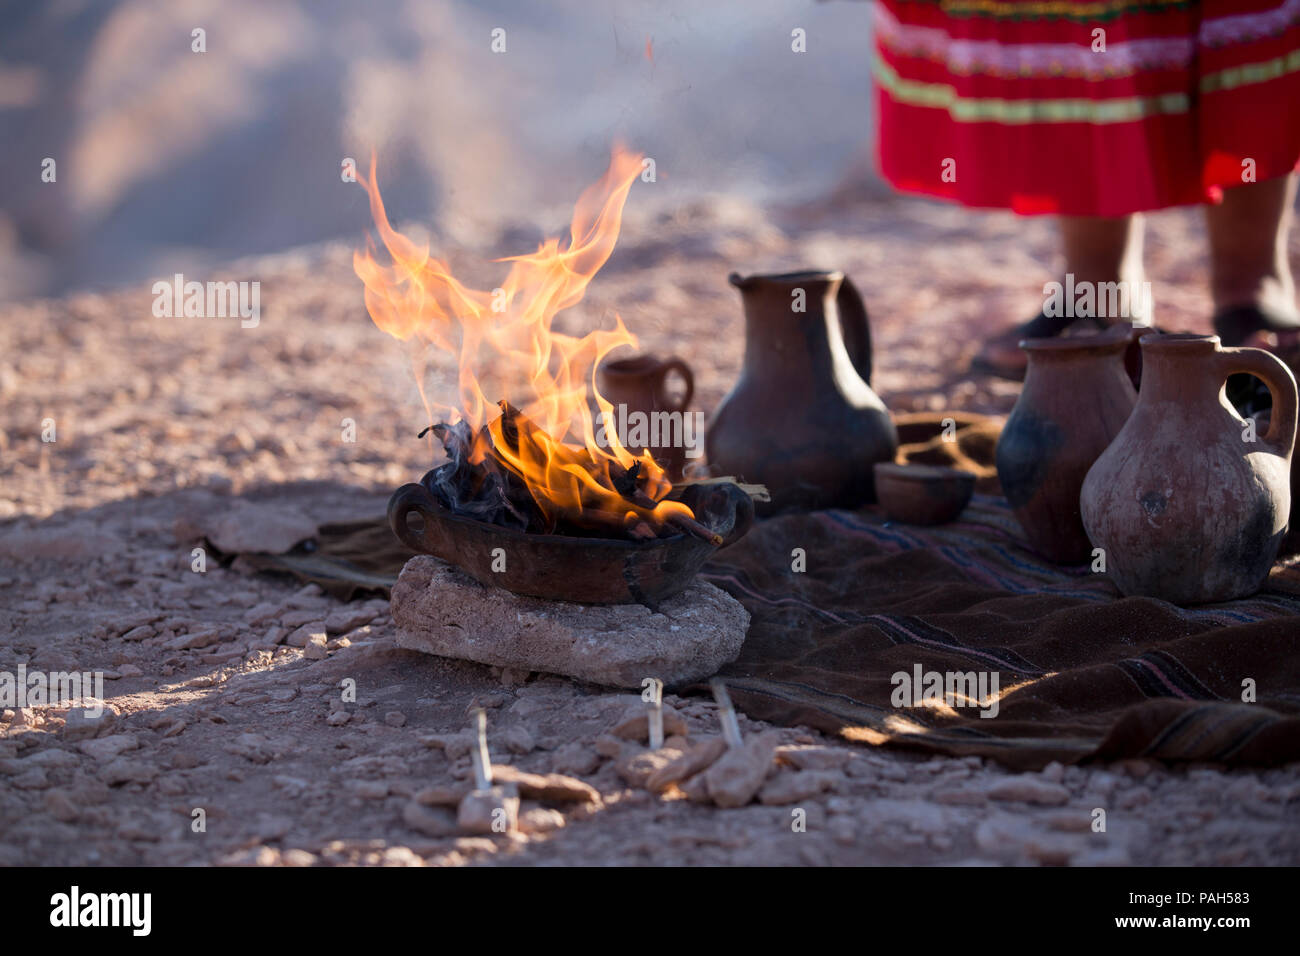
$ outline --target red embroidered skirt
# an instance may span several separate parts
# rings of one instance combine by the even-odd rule
[[[1099,0],[1093,3],[1058,0],[879,0],[875,5],[874,71],[879,122],[878,148],[881,174],[898,189],[982,207],[1008,208],[1019,213],[1111,216],[1220,199],[1224,188],[1286,175],[1300,163],[1300,0]]]

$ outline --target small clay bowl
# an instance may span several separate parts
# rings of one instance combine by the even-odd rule
[[[874,465],[875,486],[878,500],[890,520],[913,525],[935,525],[955,520],[967,505],[973,493],[976,477],[973,473],[949,467],[921,464],[901,464],[882,462]]]

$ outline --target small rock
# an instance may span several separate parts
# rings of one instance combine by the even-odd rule
[[[552,757],[552,765],[556,771],[577,774],[587,774],[596,770],[600,764],[600,755],[591,748],[577,741],[572,741],[564,744],[555,751]]]
[[[460,832],[474,834],[510,833],[517,829],[520,798],[517,790],[512,785],[498,786],[485,790],[475,790],[467,793],[458,806],[457,822]]]
[[[539,774],[522,771],[511,766],[494,764],[492,768],[493,783],[511,785],[521,796],[545,801],[558,802],[578,802],[601,803],[600,792],[582,780],[556,773]]]
[[[346,605],[333,611],[325,617],[324,626],[327,634],[333,636],[345,634],[372,621],[377,616],[377,610],[374,606],[367,604]]]
[[[346,710],[335,710],[328,715],[325,722],[330,726],[338,727],[346,724],[350,718],[350,713]]]
[[[679,789],[689,802],[706,804],[711,801],[705,772],[699,773],[678,784]]]
[[[71,742],[89,739],[111,732],[115,725],[117,716],[114,710],[100,702],[97,706],[85,707],[74,707],[69,710],[61,734],[64,740]]]
[[[523,725],[513,725],[498,733],[497,740],[504,745],[509,752],[520,755],[528,754],[534,750],[536,746],[534,738],[530,731]]]
[[[143,672],[141,668],[131,663],[127,663],[120,666],[118,669],[119,674],[124,678],[142,676]]]
[[[842,773],[832,770],[807,770],[790,773],[780,773],[768,780],[762,787],[758,795],[759,802],[768,805],[785,805],[797,802],[838,787],[847,780]]]
[[[156,633],[155,629],[149,625],[142,625],[133,628],[122,635],[120,639],[127,642],[137,642],[154,636]]]
[[[615,762],[615,770],[630,786],[642,788],[647,786],[647,782],[651,776],[662,771],[668,766],[683,756],[683,752],[679,749],[666,747],[654,750],[643,750],[630,752]]]
[[[218,630],[210,628],[183,634],[166,643],[167,650],[175,650],[200,649],[219,642]]]
[[[784,746],[777,749],[777,759],[801,770],[830,770],[843,768],[853,756],[852,751],[846,749],[821,746]]]
[[[521,832],[529,834],[547,833],[564,827],[566,823],[564,816],[559,811],[549,808],[535,807],[522,812],[518,819],[518,827]]]
[[[719,759],[727,750],[726,742],[720,735],[704,739],[649,775],[645,781],[645,787],[652,792],[660,793],[672,785],[693,776],[709,767]]]
[[[432,808],[414,800],[407,803],[403,809],[403,822],[410,828],[430,837],[443,837],[452,835],[458,832],[457,818],[451,811],[440,808]]]
[[[111,787],[131,782],[150,783],[158,774],[157,768],[139,761],[131,760],[127,758],[118,758],[108,763],[100,772],[100,778]]]
[[[406,717],[401,711],[391,711],[386,713],[383,718],[383,723],[390,727],[399,728],[405,725],[406,721]]]
[[[277,615],[281,608],[281,604],[269,602],[262,602],[248,609],[243,615],[243,619],[251,625],[259,625],[264,623]]]
[[[135,749],[139,744],[135,734],[116,734],[100,738],[87,740],[80,742],[78,748],[81,752],[99,761],[112,760],[128,750]]]
[[[636,697],[629,704],[620,719],[610,731],[613,736],[623,739],[639,742],[649,742],[649,718],[648,705]],[[663,727],[665,736],[674,735],[688,736],[689,730],[685,720],[676,709],[665,703],[662,707],[663,713]]]
[[[1075,811],[1063,811],[1047,818],[1047,824],[1051,829],[1068,832],[1091,832],[1094,820],[1090,811],[1077,810]]]
[[[984,806],[988,801],[988,794],[983,790],[975,788],[954,788],[952,789],[936,791],[932,797],[935,802],[943,805],[958,806]]]
[[[216,549],[228,554],[253,553],[283,554],[302,541],[317,536],[317,526],[303,513],[289,506],[258,504],[233,498],[229,507],[217,513],[206,513],[199,519],[200,529]]]
[[[729,749],[704,773],[710,797],[717,806],[725,808],[739,807],[749,803],[773,769],[775,753],[780,737],[778,733],[770,731],[749,738],[741,747]]]
[[[50,783],[45,769],[41,767],[34,767],[12,778],[11,782],[17,789],[32,790],[39,790],[47,788]]]
[[[991,799],[1010,802],[1021,802],[1044,806],[1061,806],[1069,802],[1069,791],[1061,785],[1040,779],[1035,776],[1027,774],[1009,778],[989,788],[988,795]]]
[[[417,791],[413,798],[417,803],[427,806],[458,806],[468,792],[467,788],[463,787],[429,786]]]
[[[80,814],[76,804],[64,790],[54,789],[47,791],[44,798],[46,810],[57,820],[66,823],[76,822]]]
[[[304,653],[304,657],[309,660],[323,660],[328,658],[329,653],[326,643],[326,638],[321,634],[312,634],[305,646]]]
[[[21,761],[20,766],[29,768],[38,766],[47,769],[69,769],[80,765],[80,760],[76,755],[69,751],[57,748],[48,748],[37,752]]]
[[[288,611],[279,616],[278,623],[289,630],[293,630],[304,625],[321,621],[320,611],[313,608]]]
[[[471,749],[477,746],[477,735],[466,731],[453,733],[424,735],[419,739],[426,747],[443,750],[448,759],[454,760],[469,753]]]
[[[1125,770],[1133,779],[1142,779],[1146,777],[1150,774],[1154,767],[1152,762],[1144,759],[1136,758],[1130,758],[1116,762],[1116,766]]]
[[[284,641],[289,647],[305,648],[315,637],[319,637],[323,647],[327,639],[322,622],[318,622],[302,625],[287,635]]]

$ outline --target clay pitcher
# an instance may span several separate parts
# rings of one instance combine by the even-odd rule
[[[1034,551],[1057,563],[1079,563],[1091,558],[1092,546],[1080,515],[1079,494],[1089,468],[1118,434],[1135,406],[1137,395],[1125,367],[1125,353],[1136,332],[1126,324],[1097,335],[1023,340],[1020,344],[1029,356],[1023,390],[999,437],[995,455],[999,483]]]
[[[719,408],[705,436],[710,473],[766,485],[773,501],[760,506],[763,515],[785,510],[856,506],[874,501],[873,463],[894,460],[898,435],[887,410],[869,384],[872,360],[868,316],[857,290],[842,273],[809,271],[779,275],[729,276],[729,280],[741,293],[746,324],[745,357],[740,377]]]
[[[1106,571],[1123,594],[1151,596],[1182,605],[1229,600],[1254,593],[1264,585],[1286,530],[1290,505],[1290,467],[1296,432],[1297,388],[1292,372],[1272,354],[1252,348],[1221,348],[1217,335],[1153,334],[1142,338],[1144,376],[1141,395],[1128,423],[1087,475],[1081,498],[1084,522],[1095,544],[1105,551]],[[1272,394],[1273,412],[1267,433],[1255,435],[1253,424],[1238,417],[1226,397],[1223,384],[1233,373],[1248,373],[1262,379]]]
[[[607,429],[618,424],[620,437],[634,455],[648,449],[673,483],[679,482],[688,456],[697,460],[701,452],[702,433],[687,410],[694,393],[693,372],[683,360],[674,356],[664,359],[648,353],[633,357],[606,362],[597,369],[597,388],[601,396],[612,404],[615,421],[607,424]],[[670,377],[675,371],[684,382],[684,390],[678,397],[669,390]],[[644,436],[645,444],[631,442]]]

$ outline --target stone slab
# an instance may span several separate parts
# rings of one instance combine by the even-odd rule
[[[707,678],[738,656],[751,618],[741,603],[715,586],[700,580],[661,604],[658,613],[640,605],[585,605],[541,600],[482,585],[442,560],[421,554],[407,561],[392,591],[392,617],[398,628],[398,646],[431,654],[508,668],[557,674],[607,686],[640,689],[643,678],[656,677],[671,687]]]

